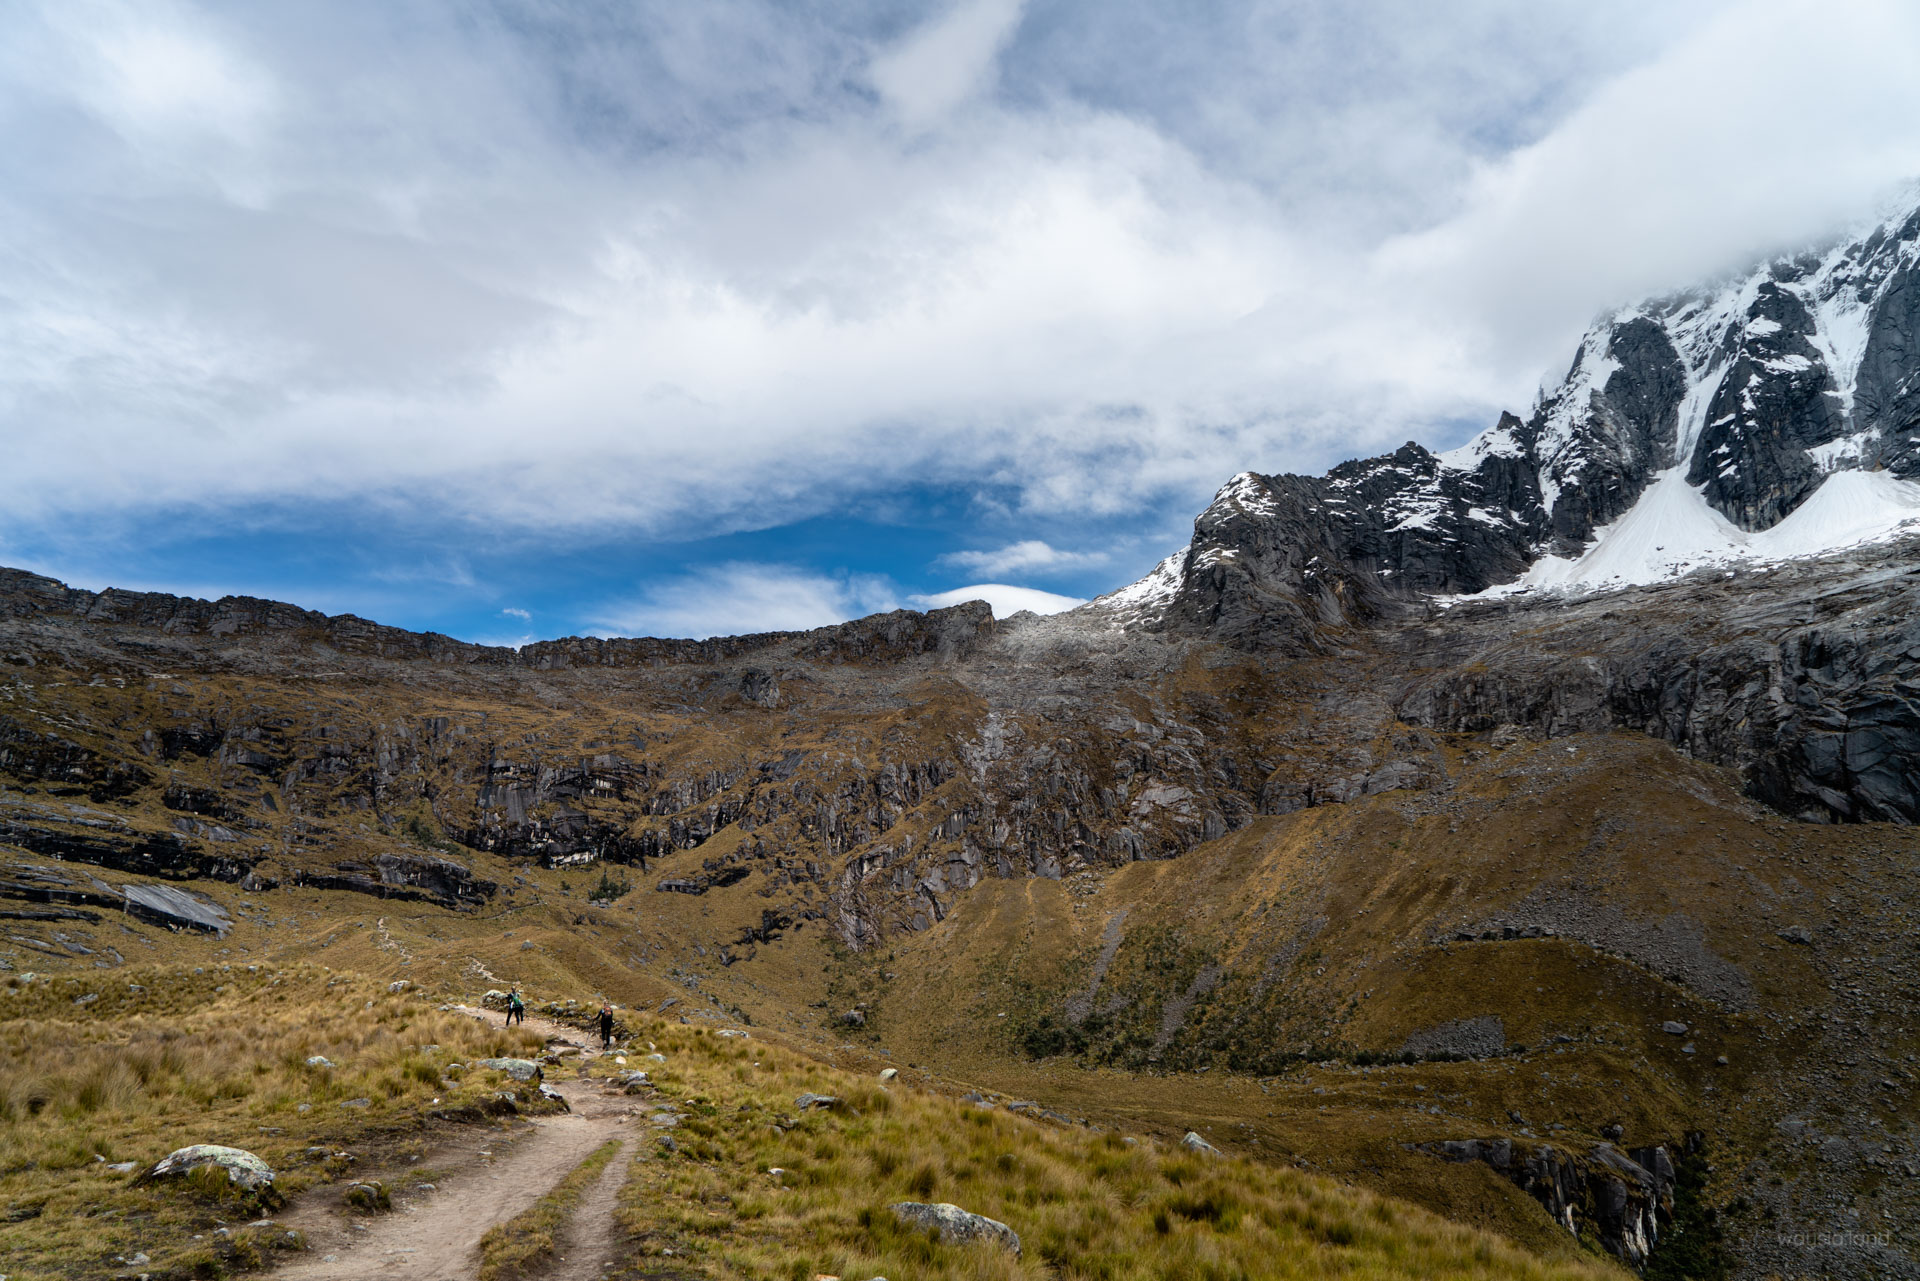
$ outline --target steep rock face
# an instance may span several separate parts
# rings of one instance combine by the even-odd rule
[[[1672,1223],[1675,1170],[1664,1146],[1637,1148],[1628,1155],[1605,1143],[1595,1144],[1583,1157],[1545,1145],[1519,1149],[1510,1139],[1444,1140],[1433,1152],[1448,1161],[1484,1163],[1540,1202],[1557,1224],[1576,1236],[1584,1229],[1592,1233],[1609,1252],[1637,1269],[1646,1266],[1663,1229]]]
[[[1635,316],[1588,333],[1563,384],[1540,402],[1524,431],[1502,446],[1537,466],[1542,477],[1537,501],[1544,506],[1553,549],[1563,551],[1585,545],[1597,530],[1625,513],[1641,495],[1653,471],[1672,463],[1679,410],[1687,389],[1686,371],[1665,328],[1646,316]]]
[[[1883,456],[1888,467],[1904,477],[1920,474],[1920,259],[1907,264],[1890,278],[1874,305],[1854,396],[1859,425],[1882,436]],[[1919,227],[1910,234],[1920,240]]]
[[[1920,822],[1920,583],[1900,547],[1887,552],[1775,572],[1766,583],[1724,579],[1652,588],[1587,601],[1464,606],[1398,637],[1416,673],[1396,701],[1397,714],[1410,723],[1446,731],[1487,731],[1503,725],[1524,725],[1550,736],[1621,728],[1641,731],[1674,743],[1693,756],[1740,770],[1751,795],[1784,812],[1812,820]]]
[[[1799,296],[1771,279],[1760,285],[1747,309],[1733,357],[1708,406],[1705,423],[1686,475],[1690,484],[1702,485],[1708,502],[1744,529],[1770,528],[1806,500],[1823,478],[1812,451],[1847,434],[1847,421],[1832,372],[1813,342],[1817,332],[1811,311]]]

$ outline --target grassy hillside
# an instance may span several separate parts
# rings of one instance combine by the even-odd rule
[[[625,1221],[645,1250],[691,1259],[713,1275],[786,1280],[819,1274],[1140,1281],[1155,1278],[1455,1277],[1598,1278],[1620,1274],[1599,1260],[1543,1261],[1500,1239],[1330,1180],[1244,1158],[1203,1155],[1149,1139],[1023,1117],[895,1082],[890,1087],[773,1046],[676,1028],[658,1030],[668,1061],[653,1074],[662,1094],[687,1108],[673,1151],[658,1147],[636,1166],[625,1197]],[[1019,1259],[992,1246],[945,1243],[897,1223],[886,1207],[905,1200],[952,1202],[1012,1226],[1024,1245]],[[800,1112],[793,1103],[802,1092],[832,1095],[836,1106]]]
[[[1509,1243],[1340,1183],[1246,1158],[1202,1156],[1148,1139],[1028,1119],[900,1082],[888,1086],[778,1045],[629,1014],[629,1030],[664,1055],[654,1067],[655,1100],[683,1110],[674,1148],[654,1144],[632,1168],[621,1218],[639,1255],[669,1251],[701,1275],[778,1278],[836,1272],[993,1277],[1361,1277],[1594,1278],[1616,1274],[1601,1261],[1546,1262]],[[0,1078],[0,1242],[15,1280],[117,1276],[141,1252],[153,1277],[215,1276],[255,1269],[301,1245],[276,1228],[232,1229],[321,1184],[404,1163],[458,1126],[508,1124],[491,1102],[511,1081],[467,1066],[481,1056],[534,1053],[538,1038],[439,1010],[433,996],[390,992],[381,980],[303,966],[135,970],[10,982],[0,1023],[7,1064]],[[147,1163],[188,1142],[220,1142],[257,1152],[281,1173],[270,1196],[242,1199],[215,1181],[140,1185],[110,1163]],[[950,1200],[1013,1225],[1027,1247],[1018,1261],[988,1248],[939,1242],[895,1224],[885,1206],[902,1199]],[[794,1098],[808,1091],[836,1096],[832,1109],[799,1111]],[[526,1087],[517,1087],[519,1113],[538,1111]],[[626,1070],[602,1058],[596,1075]],[[313,1054],[337,1066],[309,1067]]]
[[[12,1277],[94,1277],[125,1271],[124,1260],[145,1252],[156,1275],[207,1275],[259,1265],[297,1244],[270,1230],[214,1238],[217,1226],[245,1224],[320,1183],[351,1177],[361,1164],[398,1158],[454,1118],[492,1125],[503,1089],[515,1094],[517,1112],[540,1110],[536,1095],[491,1071],[451,1066],[537,1050],[538,1038],[441,1011],[419,995],[391,993],[385,981],[313,967],[257,965],[150,966],[28,979],[13,975],[0,990],[0,1242]],[[252,1150],[279,1173],[265,1197],[237,1197],[222,1182],[137,1185],[134,1176],[169,1152],[199,1142]],[[308,1065],[318,1055],[334,1066]]]

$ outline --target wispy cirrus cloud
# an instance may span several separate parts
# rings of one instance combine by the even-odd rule
[[[601,607],[593,621],[603,635],[705,638],[710,636],[811,629],[901,607],[893,585],[875,576],[831,575],[785,564],[729,563],[680,573],[650,584],[632,598]]]
[[[1000,577],[1017,574],[1048,573],[1078,570],[1106,563],[1110,559],[1107,552],[1078,552],[1061,550],[1040,539],[1025,539],[993,549],[964,550],[943,554],[934,564],[984,576]]]

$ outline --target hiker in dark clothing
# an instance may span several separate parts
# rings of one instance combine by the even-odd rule
[[[509,993],[506,1023],[510,1027],[516,1020],[524,1025],[524,1004],[516,988]]]
[[[603,1049],[610,1049],[612,1044],[614,1023],[614,1018],[609,1005],[603,1004],[599,1012],[599,1028],[603,1043]]]

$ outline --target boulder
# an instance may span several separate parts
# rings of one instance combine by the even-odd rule
[[[812,1109],[832,1110],[841,1106],[841,1099],[836,1096],[830,1096],[808,1092],[796,1097],[796,1108],[801,1111]]]
[[[539,1064],[529,1060],[514,1058],[490,1058],[479,1060],[477,1066],[501,1072],[519,1082],[540,1081],[544,1075]]]
[[[879,1074],[879,1080],[883,1082],[890,1082],[896,1079],[899,1074],[896,1068],[889,1067],[882,1070]]]
[[[135,1183],[144,1183],[159,1179],[183,1176],[193,1170],[209,1166],[222,1168],[233,1185],[249,1192],[259,1192],[271,1188],[276,1174],[261,1158],[245,1150],[215,1144],[197,1144],[175,1150],[137,1177]]]
[[[509,993],[496,989],[489,989],[480,1000],[484,1008],[500,1011],[504,1011],[509,1003]]]
[[[307,1058],[305,1062],[307,1067],[320,1069],[331,1069],[338,1066],[324,1056],[316,1054]]]
[[[342,1195],[343,1203],[351,1208],[369,1213],[382,1213],[392,1211],[391,1194],[387,1186],[379,1179],[351,1183]]]
[[[1017,1258],[1022,1252],[1021,1239],[1009,1226],[996,1220],[969,1212],[949,1203],[935,1204],[904,1202],[892,1205],[890,1209],[899,1221],[906,1225],[939,1234],[942,1239],[962,1243],[978,1241],[1005,1247]]]
[[[1188,1131],[1181,1141],[1182,1147],[1192,1152],[1218,1156],[1220,1151],[1196,1132]]]

